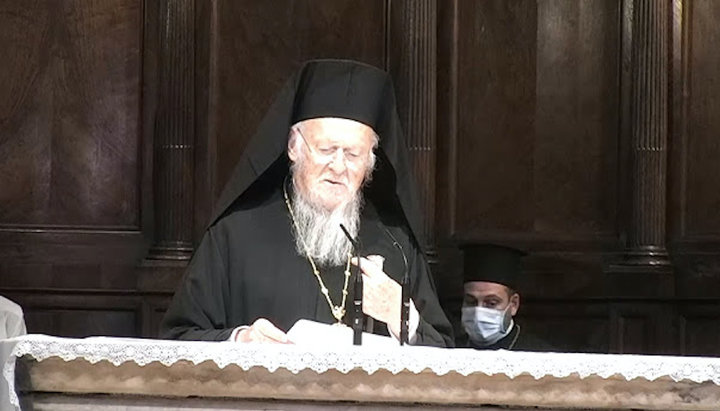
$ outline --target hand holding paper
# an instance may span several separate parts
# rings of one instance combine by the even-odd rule
[[[290,343],[286,334],[281,330],[276,327],[268,320],[264,318],[258,318],[251,326],[240,331],[237,336],[237,341],[242,342],[278,343]]]

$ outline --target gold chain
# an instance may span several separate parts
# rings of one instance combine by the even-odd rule
[[[307,251],[308,248],[302,237],[293,212],[288,196],[285,184],[283,184],[283,192],[286,204],[292,220],[296,233],[299,237],[306,251],[306,256],[312,268],[314,274],[320,286],[321,292],[325,297],[333,315],[339,324],[342,324],[342,319],[345,314],[345,305],[348,292],[348,288],[349,278],[351,274],[350,269],[351,259],[352,255],[349,253],[346,267],[344,273],[345,278],[342,293],[342,301],[340,305],[334,305],[329,295],[329,292],[323,281],[314,261]]]
[[[516,343],[520,334],[521,329],[520,328],[519,324],[515,324],[515,325],[517,328],[517,332],[513,340],[507,349],[510,350],[512,350]]]

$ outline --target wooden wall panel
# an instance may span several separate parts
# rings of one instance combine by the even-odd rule
[[[695,303],[685,302],[680,305],[679,310],[679,337],[681,341],[681,353],[688,355],[720,356],[720,323],[717,318],[720,318],[720,300],[713,299]]]
[[[100,289],[79,291],[39,289],[41,290],[26,290],[13,295],[13,299],[23,307],[27,326],[28,332],[73,337],[83,337],[99,335],[138,336],[141,331],[140,326],[143,315],[140,297],[131,295],[125,291],[112,291]]]
[[[142,0],[114,0],[105,2],[63,1],[4,1],[0,7],[0,50],[7,60],[0,66],[0,293],[18,301],[27,311],[26,321],[29,331],[78,336],[96,334],[137,335],[139,301],[128,303],[124,298],[106,297],[108,291],[128,295],[136,288],[135,269],[147,247],[143,224],[141,185],[145,180],[142,156],[143,139],[142,128],[144,4]]]
[[[678,353],[678,342],[676,326],[677,313],[673,302],[670,298],[666,300],[636,299],[609,299],[610,347],[610,352],[633,354],[655,354]]]
[[[717,177],[720,173],[720,141],[717,134],[720,129],[720,80],[718,74],[720,63],[720,54],[716,52],[720,47],[720,28],[717,24],[717,17],[720,13],[720,2],[709,0],[693,1],[688,11],[689,25],[688,70],[689,96],[687,102],[686,135],[679,136],[685,146],[685,158],[681,159],[685,169],[681,171],[684,209],[681,216],[683,237],[712,237],[716,243],[720,237],[720,191]]]
[[[533,335],[548,344],[556,351],[591,352],[608,353],[611,345],[611,339],[610,326],[608,320],[608,305],[604,302],[588,302],[580,300],[550,300],[541,301],[531,299],[522,300],[517,320],[521,325],[521,330]]]
[[[103,310],[67,309],[37,310],[30,309],[25,311],[25,319],[31,332],[66,337],[84,337],[102,335],[107,335],[133,337],[138,335],[136,313],[131,311]]]
[[[648,328],[647,319],[639,316],[629,316],[620,318],[618,324],[621,341],[624,343],[618,351],[625,354],[636,354],[649,352],[648,340],[647,335],[649,331]]]
[[[676,28],[677,48],[674,58],[673,82],[673,133],[670,140],[671,148],[669,159],[671,199],[669,203],[669,246],[676,277],[676,295],[682,298],[715,299],[720,296],[720,219],[717,211],[720,206],[720,181],[716,178],[719,173],[720,144],[717,137],[720,124],[717,115],[720,109],[720,84],[717,77],[720,60],[716,51],[720,44],[720,29],[715,22],[720,12],[720,6],[717,2],[700,0],[681,4],[675,12],[683,17],[684,24]],[[709,352],[702,341],[714,341],[714,330],[711,326],[705,335],[692,336],[692,332],[685,337],[688,353]],[[687,331],[700,330],[689,322]]]
[[[595,237],[600,235],[617,237],[618,143],[619,112],[618,108],[619,2],[567,1],[546,0],[538,2],[536,116],[533,146],[533,191],[525,199],[535,205],[533,230],[543,236]]]
[[[142,10],[142,2],[137,0],[118,0],[110,2],[88,2],[79,0],[51,2],[3,2],[3,23],[0,27],[0,43],[7,60],[0,68],[0,101],[0,159],[0,226],[97,226],[135,229],[139,228],[138,164]]]
[[[678,298],[696,298],[700,299],[713,298],[720,298],[720,256],[718,256],[717,251],[712,252],[698,251],[677,251],[672,257],[673,265],[675,272],[676,289],[675,293]],[[695,243],[691,246],[698,247],[711,247],[702,243]]]
[[[452,224],[458,228],[458,236],[464,237],[490,231],[529,232],[533,228],[534,206],[526,200],[525,193],[533,193],[533,178],[532,171],[535,110],[536,68],[536,12],[535,1],[488,1],[484,2],[458,2],[458,48],[457,81],[459,86],[457,100],[457,163],[452,165],[457,176],[456,199],[456,220]]]
[[[685,319],[685,331],[684,350],[683,354],[690,355],[715,356],[720,356],[720,350],[717,348],[720,347],[720,327],[718,324],[718,313],[714,313],[703,318],[695,318]]]
[[[450,213],[457,217],[450,223],[457,228],[454,237],[461,240],[543,243],[550,241],[595,243],[600,236],[615,242],[618,238],[618,202],[619,50],[619,2],[517,1],[458,3],[457,70],[457,156],[455,164],[442,164],[457,173],[456,204]]]
[[[209,75],[216,76],[210,116],[214,121],[214,133],[208,137],[215,140],[216,156],[213,185],[215,197],[219,194],[244,148],[269,106],[284,83],[303,61],[313,58],[350,58],[385,67],[386,1],[376,0],[359,2],[350,0],[288,0],[268,2],[218,0],[216,4],[214,52],[215,71]]]

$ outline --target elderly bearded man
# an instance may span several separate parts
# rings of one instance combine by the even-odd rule
[[[297,320],[306,319],[327,323],[350,324],[354,283],[349,278],[353,247],[340,228],[340,223],[361,242],[363,255],[384,257],[383,265],[375,258],[362,258],[364,314],[375,319],[373,333],[400,336],[401,279],[406,268],[409,272],[411,300],[409,342],[417,345],[452,346],[451,327],[440,306],[419,238],[418,208],[389,76],[377,68],[351,61],[321,60],[306,63],[276,99],[245,151],[219,201],[219,207],[190,264],[184,280],[163,321],[161,333],[164,338],[288,343],[286,332]]]

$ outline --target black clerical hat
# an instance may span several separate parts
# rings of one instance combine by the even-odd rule
[[[365,124],[372,128],[379,134],[383,128],[381,122],[385,121],[387,105],[391,100],[394,105],[394,97],[392,83],[387,73],[375,67],[356,62],[324,60],[309,62],[298,81],[295,97],[292,123],[314,118],[331,117],[337,117],[355,120]]]
[[[464,261],[463,276],[464,282],[479,281],[493,282],[505,285],[517,291],[518,279],[522,270],[522,258],[526,253],[517,249],[499,245],[491,244],[472,244],[463,246]]]

